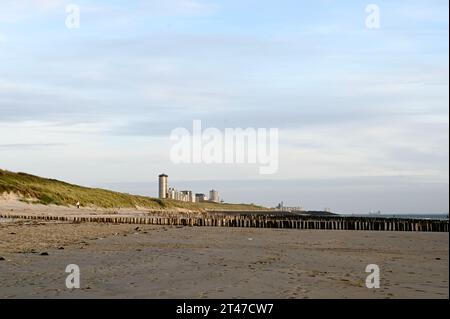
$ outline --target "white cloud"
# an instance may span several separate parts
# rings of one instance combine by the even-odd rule
[[[219,6],[210,2],[193,0],[153,0],[149,1],[141,2],[141,6],[146,10],[149,15],[177,16],[203,15],[212,14],[216,12],[219,8]]]
[[[448,181],[448,121],[440,117],[430,117],[412,116],[392,119],[386,118],[380,121],[371,121],[326,127],[310,127],[282,131],[280,138],[283,144],[280,151],[282,155],[279,178],[326,178],[372,176],[426,176],[433,180],[443,182]]]
[[[41,10],[47,11],[52,10],[63,5],[63,4],[67,2],[66,0],[22,0],[23,3],[28,4],[37,8]]]
[[[59,11],[64,15],[63,6],[69,2],[68,0],[7,0],[1,2],[0,18],[0,22],[9,23],[15,23],[26,20],[37,15],[45,15],[54,13]]]

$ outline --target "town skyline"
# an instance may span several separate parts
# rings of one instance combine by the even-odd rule
[[[218,190],[211,189],[208,196],[204,193],[195,192],[190,189],[188,190],[179,190],[169,184],[169,175],[163,173],[158,176],[158,199],[168,199],[181,201],[186,202],[204,202],[208,201],[216,203],[220,202]]]

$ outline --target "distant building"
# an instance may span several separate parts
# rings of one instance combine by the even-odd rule
[[[175,200],[175,191],[176,193],[175,189],[171,188],[168,189],[168,194],[167,198],[170,199]]]
[[[219,195],[218,191],[217,191],[213,189],[209,192],[210,196],[209,194],[209,200],[213,202],[219,203]]]
[[[185,200],[183,201],[190,202],[195,202],[195,198],[192,192],[193,191],[182,191],[182,195],[183,193]]]
[[[162,175],[159,175],[159,198],[162,199],[168,198],[168,175],[164,174],[160,174]]]
[[[274,208],[277,210],[285,212],[300,212],[304,211],[303,207],[299,206],[293,207],[289,207],[285,206],[283,202],[281,202]]]
[[[206,195],[204,194],[199,193],[195,194],[195,201],[198,202],[202,202],[206,201]]]
[[[190,190],[178,191],[173,187],[169,188],[168,179],[168,175],[162,173],[159,177],[159,199],[168,199],[187,202],[203,202],[208,200],[207,195],[200,193],[195,194]],[[214,202],[219,202],[219,193],[215,190],[211,190],[209,194],[210,196],[210,200]]]
[[[168,196],[167,198],[169,199],[181,201],[187,202],[190,201],[189,196],[187,193],[188,191],[181,192],[176,190],[175,188],[169,188],[168,192]]]

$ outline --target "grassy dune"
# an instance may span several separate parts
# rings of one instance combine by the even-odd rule
[[[47,205],[52,204],[64,206],[73,206],[79,200],[81,205],[87,207],[91,206],[105,208],[138,208],[136,207],[151,209],[169,209],[180,208],[194,210],[214,209],[225,210],[256,210],[264,208],[255,205],[239,204],[199,203],[189,203],[172,200],[163,200],[156,198],[126,194],[103,189],[89,188],[71,184],[57,180],[44,178],[23,173],[15,173],[0,169],[0,194],[15,194],[25,201]]]

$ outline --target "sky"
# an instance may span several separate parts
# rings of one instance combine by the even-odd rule
[[[150,0],[146,1],[54,0],[0,0],[0,168],[55,178],[79,184],[157,197],[157,174],[169,174],[169,186],[205,193],[214,187],[226,202],[242,202],[273,206],[282,201],[287,205],[315,209],[327,208],[340,213],[362,213],[379,210],[388,213],[448,213],[449,207],[449,19],[448,0],[379,1],[295,0],[266,1],[262,0]],[[279,132],[278,172],[262,176],[255,164],[177,164],[170,161],[171,131],[179,126],[192,130],[193,120],[201,120],[204,128],[277,128]],[[67,28],[67,4],[76,4],[80,10],[79,28]],[[379,28],[367,28],[367,4],[375,4],[379,9]]]

